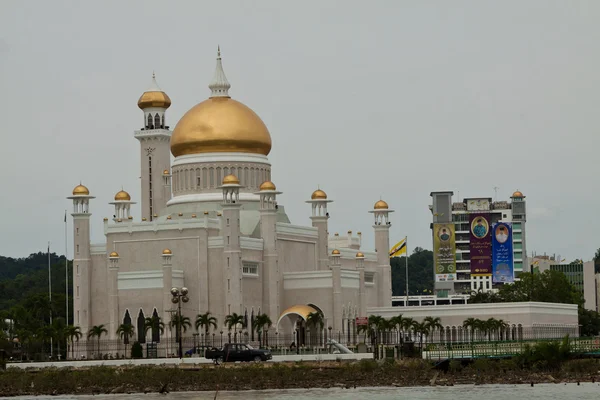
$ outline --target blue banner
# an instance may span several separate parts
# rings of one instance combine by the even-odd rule
[[[514,282],[513,253],[513,248],[512,227],[510,223],[499,222],[492,224],[492,279],[493,283],[510,283]]]

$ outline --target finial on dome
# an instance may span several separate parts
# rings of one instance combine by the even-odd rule
[[[155,71],[153,69],[152,77],[154,81],[155,79]]]
[[[214,76],[209,86],[212,92],[210,97],[230,97],[228,91],[231,86],[226,77],[222,65],[220,47],[218,45],[217,63]]]

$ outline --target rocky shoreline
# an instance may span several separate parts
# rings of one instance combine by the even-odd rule
[[[0,372],[0,397],[27,395],[82,395],[128,393],[162,393],[184,391],[226,391],[303,388],[330,388],[334,387],[351,388],[367,386],[394,386],[399,387],[436,385],[441,386],[451,386],[461,384],[519,384],[600,382],[600,364],[597,360],[571,360],[552,370],[522,370],[509,360],[495,361],[482,359],[466,366],[452,361],[446,371],[435,369],[431,363],[421,360],[405,360],[398,362],[378,362],[371,360],[344,362],[314,362],[243,364],[219,366],[212,365],[177,367],[168,366],[108,367],[71,368],[32,370],[9,369]]]

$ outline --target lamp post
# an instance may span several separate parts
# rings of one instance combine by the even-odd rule
[[[182,303],[186,303],[190,300],[187,296],[189,290],[185,287],[179,288],[174,287],[171,289],[172,299],[172,303],[179,305],[177,310],[178,314],[177,327],[176,325],[178,339],[179,359],[183,358],[182,341],[181,326],[182,318],[181,309]]]

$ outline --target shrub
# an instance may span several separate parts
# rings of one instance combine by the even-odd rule
[[[449,372],[454,373],[460,372],[463,368],[461,363],[459,360],[453,359],[449,362],[449,364],[448,368]]]
[[[142,345],[138,342],[137,341],[132,345],[131,350],[131,358],[132,358],[136,359],[143,358],[143,349]]]

